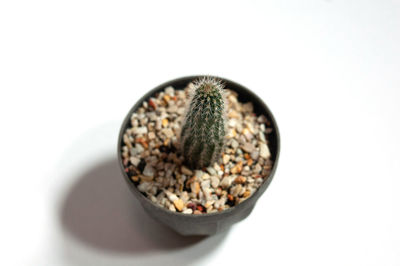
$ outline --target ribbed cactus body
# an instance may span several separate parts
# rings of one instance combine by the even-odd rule
[[[221,154],[224,143],[225,131],[225,101],[222,82],[214,78],[207,77],[194,82],[194,86],[189,105],[186,111],[186,114],[181,133],[181,149],[187,165],[194,169],[200,169],[208,166],[218,160]]]

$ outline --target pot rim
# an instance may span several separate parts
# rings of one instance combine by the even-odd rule
[[[225,216],[240,209],[240,206],[246,205],[246,202],[249,203],[251,198],[257,197],[257,195],[261,196],[264,191],[261,192],[261,188],[269,185],[273,178],[277,169],[280,152],[280,136],[278,127],[275,119],[271,111],[261,98],[249,89],[241,84],[219,76],[209,75],[191,75],[177,78],[163,83],[157,86],[146,93],[133,105],[125,117],[120,128],[117,147],[117,153],[119,165],[125,180],[131,188],[135,190],[140,197],[148,202],[161,211],[169,215],[187,219],[194,219],[218,216]],[[174,84],[185,81],[189,82],[196,79],[205,76],[210,76],[221,80],[225,83],[230,83],[237,87],[239,87],[248,94],[259,101],[261,105],[260,107],[265,111],[271,123],[271,127],[274,129],[276,136],[276,152],[271,171],[269,175],[251,196],[244,201],[236,205],[224,210],[211,213],[193,214],[187,214],[180,212],[174,212],[169,210],[154,203],[140,192],[129,176],[124,170],[125,168],[122,159],[122,150],[123,136],[126,130],[127,125],[130,121],[131,116],[142,104],[146,100],[151,97],[157,92],[169,86],[174,86]],[[230,89],[240,94],[240,92],[230,88]]]

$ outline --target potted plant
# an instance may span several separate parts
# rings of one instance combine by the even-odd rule
[[[190,76],[166,82],[147,93],[130,110],[121,127],[118,143],[118,159],[125,180],[133,193],[150,216],[170,227],[182,235],[211,235],[223,230],[248,216],[259,198],[269,185],[277,167],[279,152],[279,132],[273,116],[261,99],[245,87],[226,79],[208,76]]]

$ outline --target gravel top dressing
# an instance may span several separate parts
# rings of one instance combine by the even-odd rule
[[[141,107],[131,116],[131,123],[123,136],[122,156],[125,170],[140,192],[147,197],[155,204],[174,212],[199,215],[221,211],[241,203],[253,194],[269,175],[273,164],[268,146],[268,134],[273,131],[264,115],[256,116],[253,112],[253,105],[249,103],[239,103],[235,92],[225,88],[227,111],[225,146],[218,162],[206,168],[196,170],[192,170],[185,166],[179,150],[180,146],[179,138],[189,93],[193,86],[190,82],[184,90],[176,90],[172,87],[168,87],[163,91],[153,96],[149,101],[143,102]]]

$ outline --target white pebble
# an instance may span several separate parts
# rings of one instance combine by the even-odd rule
[[[177,195],[167,190],[164,190],[165,193],[170,201],[173,202],[176,200],[178,200],[178,199]]]
[[[212,167],[210,166],[211,167],[207,167],[207,169],[208,173],[212,176],[217,174],[216,170]]]
[[[136,168],[140,162],[140,159],[137,157],[130,157],[130,161],[132,164],[132,166],[133,164]]]
[[[194,211],[190,208],[187,208],[187,209],[182,212],[182,213],[187,214],[192,214],[193,212]]]
[[[146,176],[153,177],[154,177],[155,171],[155,170],[151,165],[147,164],[146,165],[144,169],[142,174]]]
[[[213,188],[217,188],[218,187],[220,182],[219,178],[215,176],[211,176],[211,185]]]
[[[232,180],[231,176],[228,176],[224,177],[220,183],[220,186],[225,189],[229,187],[231,185],[232,181]]]
[[[171,96],[174,96],[174,92],[175,92],[173,87],[171,86],[167,86],[169,87],[165,88],[165,93]]]
[[[138,127],[133,129],[133,133],[137,135],[143,135],[148,133],[148,131],[147,127],[143,126],[142,127]]]
[[[195,174],[196,178],[201,179],[204,173],[203,171],[199,170],[195,170]]]
[[[153,185],[149,182],[144,182],[140,183],[137,187],[140,192],[147,192],[151,187]]]
[[[265,143],[261,143],[260,146],[260,155],[261,157],[266,159],[270,157],[270,155],[271,155],[267,145]]]
[[[231,143],[231,147],[235,149],[238,148],[239,144],[235,139],[232,139]]]
[[[223,163],[226,164],[229,162],[230,158],[230,156],[226,154],[224,154],[223,159]]]

